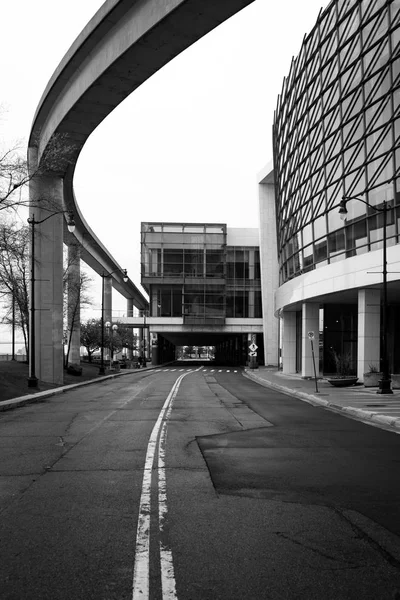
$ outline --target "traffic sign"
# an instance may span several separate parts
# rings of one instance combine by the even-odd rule
[[[258,348],[258,346],[253,342],[249,347],[249,348],[251,352],[255,352]]]
[[[314,333],[313,331],[309,331],[308,334],[308,338],[311,340],[315,339],[314,338]]]
[[[249,354],[251,356],[257,356],[257,352],[255,351],[250,351]]]

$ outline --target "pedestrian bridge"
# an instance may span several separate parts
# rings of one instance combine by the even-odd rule
[[[80,212],[73,188],[73,177],[78,157],[88,137],[110,112],[146,80],[171,60],[203,36],[252,2],[254,0],[217,0],[211,3],[200,0],[107,0],[82,31],[60,63],[45,89],[35,114],[29,140],[28,158],[31,172],[38,174],[30,183],[30,211],[37,222],[53,214],[52,218],[39,225],[40,230],[34,241],[37,260],[35,268],[35,295],[37,311],[35,322],[35,347],[30,347],[30,363],[33,351],[36,357],[37,375],[43,381],[59,384],[63,382],[62,315],[62,241],[69,246],[75,244],[75,250],[98,274],[110,274],[114,286],[137,308],[146,308],[147,301],[132,282],[124,283],[121,268],[90,228]],[[76,226],[74,234],[69,234],[64,226],[61,211],[73,210]]]

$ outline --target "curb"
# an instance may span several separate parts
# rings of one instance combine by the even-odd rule
[[[250,379],[262,386],[274,389],[292,397],[295,397],[310,404],[323,407],[334,412],[340,413],[346,416],[360,421],[396,432],[400,432],[400,417],[391,417],[360,409],[349,406],[342,406],[322,399],[315,395],[297,391],[287,387],[269,381],[261,378],[245,369],[243,373],[245,377]]]
[[[149,371],[157,367],[150,366],[142,369],[128,370],[94,378],[85,381],[58,387],[47,390],[2,401],[0,401],[0,412],[2,412],[23,406],[27,404],[38,402],[50,397],[72,390],[72,389],[82,387],[129,374],[135,374],[138,372]]]

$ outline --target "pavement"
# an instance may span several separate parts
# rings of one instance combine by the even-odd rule
[[[393,390],[393,394],[377,394],[377,388],[366,388],[362,384],[341,388],[334,387],[324,378],[317,380],[317,387],[314,379],[304,379],[299,375],[285,374],[272,367],[259,367],[255,369],[245,368],[245,376],[262,385],[279,391],[290,396],[298,398],[316,406],[320,406],[374,426],[400,433],[400,389]]]
[[[259,384],[268,387],[316,406],[320,406],[346,416],[380,428],[400,433],[400,389],[393,390],[393,394],[387,395],[377,394],[377,388],[365,388],[362,384],[341,388],[334,387],[324,378],[317,380],[317,385],[314,379],[305,379],[298,375],[285,374],[273,367],[260,367],[253,369],[246,367],[243,375]],[[12,409],[62,393],[75,388],[126,375],[151,370],[160,366],[155,367],[151,365],[140,370],[134,369],[128,369],[74,384],[59,387],[0,402],[0,412]]]

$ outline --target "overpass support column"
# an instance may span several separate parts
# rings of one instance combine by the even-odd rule
[[[44,223],[29,226],[34,228],[34,294],[35,298],[34,333],[32,331],[32,313],[30,320],[30,339],[34,341],[34,345],[30,342],[30,353],[29,360],[32,367],[32,353],[35,352],[35,374],[38,379],[47,383],[58,384],[63,384],[63,228],[64,216],[60,213],[63,209],[63,180],[58,176],[50,173],[46,175],[35,176],[29,183],[30,217],[36,222],[47,219]],[[29,167],[31,172],[37,170],[37,148],[29,148]]]
[[[358,330],[357,369],[357,375],[362,382],[364,378],[364,373],[368,371],[370,363],[375,365],[379,371],[380,367],[380,290],[370,289],[361,289],[358,293]]]
[[[317,377],[319,374],[319,304],[313,303],[303,303],[302,308],[302,377],[314,377],[314,370],[311,343],[308,333],[312,331],[314,335],[313,344],[315,362],[315,366]]]
[[[112,322],[112,278],[108,276],[104,278],[104,322],[106,323],[107,321]]]
[[[104,279],[104,320],[105,334],[107,330],[105,326],[107,322],[112,323],[112,278],[107,276]],[[110,348],[105,348],[105,357],[108,362],[110,358]],[[109,331],[109,334],[112,335],[112,331]]]
[[[67,342],[68,346],[67,355],[68,359],[67,364],[80,364],[80,313],[81,291],[80,256],[80,244],[74,243],[68,247],[68,270],[67,281],[68,303],[67,311],[68,317],[68,338]]]
[[[127,317],[133,317],[133,310],[134,306],[132,298],[128,298],[127,301]],[[127,359],[132,361],[133,357],[133,351],[132,347],[128,347],[127,350]],[[132,328],[132,344],[134,341],[134,331]]]
[[[134,310],[133,298],[128,298],[127,301],[127,317],[133,317],[133,308]]]
[[[287,374],[296,373],[296,312],[286,312],[282,312],[282,371]]]

